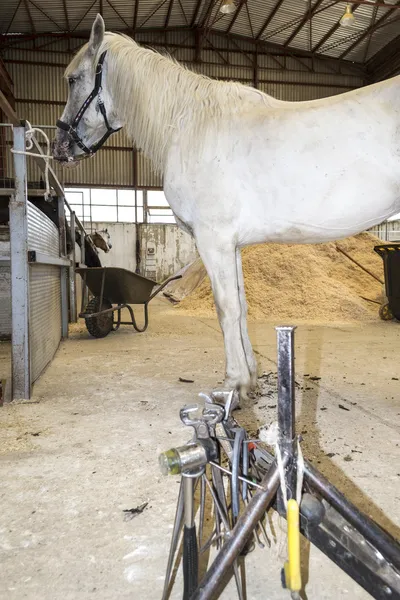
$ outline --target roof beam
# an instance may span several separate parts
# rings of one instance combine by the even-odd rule
[[[21,124],[16,112],[14,110],[10,104],[8,100],[1,90],[0,91],[0,108],[6,116],[12,125],[16,126],[20,126]]]
[[[81,18],[75,26],[72,31],[75,31],[80,24],[84,19],[86,16],[97,2],[97,0],[94,0],[91,4],[86,10],[85,12]]]
[[[112,0],[106,0],[109,5],[117,15],[127,28],[129,28],[129,25],[121,15],[117,9],[115,7],[111,1]]]
[[[256,40],[260,40],[261,37],[276,14],[277,11],[283,2],[285,0],[277,0],[277,1],[274,7],[263,24],[261,28],[255,38]]]
[[[6,95],[14,96],[13,95],[13,82],[7,70],[3,61],[0,56],[0,86],[3,91],[5,91]]]
[[[166,17],[164,25],[165,30],[168,27],[172,11],[174,3],[174,0],[170,0]]]
[[[290,56],[293,58],[314,58],[336,67],[342,64],[360,77],[365,77],[365,71],[361,63],[360,64],[345,60],[340,62],[338,59],[291,47],[286,48],[282,46],[265,40],[261,40],[232,33],[227,34],[223,31],[212,28],[206,32],[212,31],[214,35],[233,41],[244,42],[258,48],[260,52],[264,51],[278,58],[284,56]],[[17,47],[23,43],[37,38],[60,39],[77,39],[82,40],[82,43],[86,43],[91,30],[80,31],[78,32],[73,30],[72,32],[56,32],[40,34],[26,34],[15,36],[0,35],[0,47],[5,50]],[[200,39],[204,33],[200,28],[186,27],[169,27],[165,30],[158,27],[137,28],[135,32],[131,27],[125,29],[121,29],[119,33],[124,33],[131,36],[135,33],[148,34],[153,33],[157,34],[169,32],[197,32]]]
[[[32,32],[35,33],[36,33],[36,29],[33,21],[29,6],[29,0],[24,0],[24,4],[26,11],[28,15],[29,20]]]
[[[70,31],[70,26],[68,13],[66,4],[66,0],[62,0],[64,13],[65,21],[66,23],[67,31]]]
[[[38,5],[32,0],[30,0],[30,3],[40,12],[51,22],[60,30],[62,31],[64,29],[55,21]]]
[[[373,81],[380,81],[399,73],[400,69],[400,35],[397,36],[367,62],[367,69]]]
[[[324,0],[317,0],[315,4],[311,8],[311,10],[308,8],[299,24],[283,44],[286,48],[298,34],[305,24],[312,19],[312,18],[319,6]]]
[[[204,29],[206,28],[209,20],[210,15],[215,4],[215,0],[209,0],[209,3],[207,9],[205,10],[204,17],[202,20],[201,24],[201,28]]]
[[[183,15],[187,26],[189,27],[189,23],[187,15],[183,7],[182,2],[181,0],[178,0],[179,4],[182,14]]]
[[[203,0],[197,0],[197,4],[196,4],[195,8],[190,25],[192,28],[195,27],[197,19],[200,9],[201,5]]]
[[[246,2],[246,0],[242,1],[241,1],[239,5],[238,5],[234,14],[228,26],[225,31],[225,33],[229,33],[233,27],[243,7]]]
[[[22,0],[19,0],[18,4],[16,6],[10,21],[7,27],[6,32],[7,33],[9,32],[15,17],[17,13],[22,2]]]
[[[135,0],[134,12],[133,16],[132,27],[134,33],[137,27],[138,14],[139,8],[139,0]]]
[[[389,9],[387,13],[380,18],[375,24],[367,28],[354,43],[349,46],[340,56],[339,58],[342,59],[346,56],[365,39],[368,35],[373,34],[375,30],[379,28],[397,9],[400,5],[400,0],[394,6]]]
[[[370,33],[367,41],[363,57],[363,62],[365,63],[367,59],[370,45],[372,37],[372,33]],[[378,6],[376,5],[373,10],[372,13],[370,24],[371,28],[375,24],[378,11]]]
[[[151,12],[140,25],[139,28],[143,27],[144,24],[150,20],[152,16],[158,12],[167,1],[168,0],[161,0],[161,1]]]
[[[251,20],[250,12],[249,10],[247,0],[245,3],[248,20],[251,33],[252,38],[254,38],[254,32]]]

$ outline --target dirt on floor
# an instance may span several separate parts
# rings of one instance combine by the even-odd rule
[[[338,321],[345,322],[371,321],[375,320],[383,290],[383,260],[372,249],[381,241],[367,232],[335,243],[311,245],[262,244],[242,249],[242,258],[246,295],[250,319],[258,320],[273,319],[299,319],[317,322]],[[211,316],[215,314],[214,302],[209,277],[202,279],[197,275],[201,283],[182,299],[177,309],[189,315]],[[196,271],[204,270],[202,263],[195,263]],[[361,264],[370,274],[357,265],[351,258]],[[184,289],[185,274],[179,286]]]
[[[224,371],[223,341],[216,319],[194,318],[174,309],[168,302],[155,299],[150,306],[149,330],[137,335],[132,328],[125,326],[103,339],[91,339],[84,326],[74,326],[70,339],[62,343],[55,358],[35,386],[31,400],[0,407],[0,506],[0,598],[6,600],[122,600],[161,600],[163,583],[180,479],[162,476],[157,461],[161,451],[184,444],[192,437],[192,432],[180,422],[179,411],[184,405],[199,402],[198,392],[207,392],[222,382]],[[300,325],[296,332],[296,368],[297,430],[301,432],[303,452],[348,497],[394,535],[399,535],[400,517],[399,432],[400,424],[398,355],[400,351],[399,323],[379,321],[377,315],[375,321],[337,327]],[[250,334],[259,363],[261,393],[246,402],[236,417],[252,433],[276,420],[276,335],[273,325],[279,321],[250,323]],[[285,557],[284,526],[278,521],[270,550],[257,548],[246,557],[248,600],[286,600],[289,593],[281,588],[280,573]],[[311,547],[307,588],[308,600],[366,600],[371,597],[316,549]],[[182,571],[179,567],[171,600],[182,599]],[[237,595],[232,581],[221,595],[221,600],[233,600]],[[309,551],[305,545],[303,557],[306,565]],[[147,503],[142,512],[135,511]]]

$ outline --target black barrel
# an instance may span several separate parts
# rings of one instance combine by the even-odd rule
[[[384,274],[386,295],[388,299],[389,307],[394,317],[398,320],[400,320],[400,244],[382,244],[374,247],[374,251],[378,253],[382,258],[384,262]]]

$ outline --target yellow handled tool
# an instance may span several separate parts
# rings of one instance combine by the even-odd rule
[[[299,517],[299,506],[295,499],[290,499],[287,504],[287,525],[288,529],[287,533],[288,537],[288,560],[284,566],[285,584],[288,589],[294,592],[301,591],[301,578],[300,555],[300,540]]]

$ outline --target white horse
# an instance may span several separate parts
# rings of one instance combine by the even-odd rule
[[[210,277],[217,311],[224,337],[226,360],[226,387],[239,389],[243,395],[256,380],[256,363],[247,329],[247,312],[239,247],[264,242],[299,243],[319,243],[351,236],[385,220],[400,210],[400,77],[325,99],[295,103],[280,101],[252,88],[232,82],[215,81],[186,69],[169,58],[144,48],[125,36],[105,32],[103,19],[98,15],[93,25],[89,42],[75,56],[66,71],[70,92],[54,144],[54,158],[70,162],[96,151],[112,132],[123,126],[134,141],[152,160],[164,177],[164,191],[178,224],[195,237],[197,247]]]

